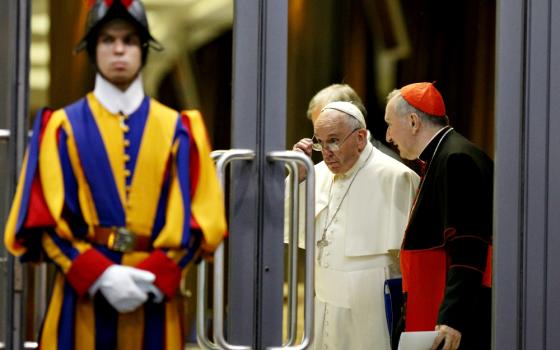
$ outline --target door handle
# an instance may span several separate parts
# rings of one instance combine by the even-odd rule
[[[297,331],[297,276],[298,255],[299,211],[299,178],[298,174],[299,170],[297,164],[293,160],[285,163],[290,172],[290,176],[288,177],[291,181],[289,183],[291,203],[290,204],[290,226],[288,230],[288,235],[289,239],[288,244],[289,253],[288,260],[288,310],[287,314],[288,322],[287,339],[283,346],[291,346],[295,343]]]
[[[199,266],[197,279],[198,287],[197,306],[198,304],[197,325],[197,336],[199,345],[205,349],[251,350],[251,347],[247,346],[233,345],[228,343],[224,335],[224,267],[224,241],[217,248],[214,254],[214,266],[213,279],[214,283],[213,304],[213,314],[214,344],[209,340],[204,332],[206,319],[205,313],[206,309],[206,265],[203,261]],[[224,174],[227,165],[235,160],[252,160],[255,156],[255,151],[244,149],[233,149],[225,151],[216,151],[212,152],[211,156],[216,162],[216,168],[217,176],[223,188],[225,188],[225,178]]]
[[[26,268],[33,270],[34,282],[36,286],[35,290],[31,292],[35,307],[32,314],[33,318],[27,318],[27,321],[31,321],[30,326],[33,330],[36,325],[36,320],[41,318],[40,316],[45,314],[45,312],[47,305],[47,268],[46,264],[42,263],[32,267],[30,266]],[[7,143],[10,141],[11,131],[7,129],[0,129],[0,143]],[[34,349],[38,348],[38,343],[34,341],[29,341],[25,340],[23,343],[23,349]],[[7,258],[0,259],[0,264],[7,264]],[[0,342],[0,349],[4,349],[6,345],[2,342]],[[28,137],[32,137],[32,131],[28,131]]]
[[[10,130],[6,129],[0,129],[0,142],[8,142],[10,138],[11,134]],[[28,138],[31,138],[33,134],[33,130],[29,130],[27,134]],[[1,350],[1,346],[0,348]]]
[[[219,347],[208,338],[206,330],[207,313],[206,315],[207,307],[207,263],[204,259],[200,261],[197,270],[197,306],[196,323],[197,341],[200,347],[205,350],[219,350]],[[210,156],[215,163],[226,151],[223,150],[216,150],[211,152]],[[218,178],[218,180],[223,188],[223,182],[222,178]]]
[[[9,140],[10,134],[10,130],[4,129],[0,129],[0,141],[4,142]]]
[[[315,213],[315,177],[313,164],[309,157],[300,152],[292,151],[274,151],[267,154],[268,161],[285,161],[290,169],[293,177],[292,188],[292,199],[294,202],[292,205],[292,221],[290,238],[292,242],[290,251],[291,267],[297,264],[297,236],[298,220],[299,212],[294,212],[295,208],[299,211],[298,205],[294,203],[299,201],[299,194],[298,173],[296,163],[303,165],[306,169],[307,173],[307,179],[305,182],[305,191],[306,197],[305,210],[305,242],[306,246],[305,267],[304,310],[304,335],[301,343],[297,345],[293,345],[295,340],[296,310],[292,309],[293,304],[289,305],[291,311],[290,324],[287,343],[281,347],[267,347],[267,350],[301,350],[306,349],[313,343],[314,313],[314,284],[315,262],[314,217]],[[297,309],[297,288],[294,287],[297,283],[297,269],[290,270],[289,302],[295,299],[295,306]]]
[[[207,306],[207,300],[206,296],[207,288],[206,278],[207,274],[207,264],[205,260],[202,260],[199,264],[197,270],[197,311],[196,322],[197,342],[202,349],[207,350],[219,350],[215,343],[209,340],[206,331],[206,324],[207,318],[206,314]]]

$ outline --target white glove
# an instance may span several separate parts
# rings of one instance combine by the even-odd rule
[[[110,304],[120,313],[125,313],[133,311],[149,299],[147,293],[140,288],[137,284],[146,283],[152,284],[155,279],[155,275],[151,272],[128,266],[118,265],[110,265],[100,276],[90,288],[88,292],[92,296],[99,290]]]
[[[164,299],[164,295],[162,291],[156,286],[151,282],[137,282],[138,287],[144,292],[148,294],[148,295],[152,294],[153,296],[152,301],[155,303],[161,303]]]

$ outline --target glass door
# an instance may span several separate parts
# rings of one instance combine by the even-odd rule
[[[295,340],[284,342],[283,337],[283,319],[285,268],[284,220],[285,166],[295,161],[304,162],[311,168],[311,163],[307,159],[301,160],[286,151],[286,125],[287,40],[288,2],[237,0],[235,4],[233,63],[233,81],[231,150],[216,156],[218,173],[224,173],[225,165],[231,163],[227,198],[229,206],[229,236],[226,243],[227,251],[226,270],[220,272],[224,253],[219,250],[216,255],[214,269],[218,271],[218,276],[214,275],[214,288],[219,297],[214,296],[214,340],[218,348],[235,349],[254,349],[281,348],[283,343],[304,349],[307,339],[296,345]],[[312,286],[308,293],[307,313],[311,314]],[[311,269],[307,274],[310,284],[313,278]],[[311,329],[308,318],[308,337]],[[220,289],[225,285],[224,294]],[[289,299],[297,298],[292,294]]]

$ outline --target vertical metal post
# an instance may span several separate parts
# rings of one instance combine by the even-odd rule
[[[17,171],[20,167],[22,162],[28,126],[27,120],[28,108],[28,81],[30,34],[30,0],[5,1],[0,6],[2,17],[2,22],[7,26],[3,32],[5,41],[2,62],[6,69],[1,88],[2,98],[6,103],[4,112],[8,119],[10,133],[8,147],[8,158],[9,177],[7,181],[7,189],[10,198],[15,189],[17,177]],[[6,262],[6,275],[7,283],[5,324],[5,348],[10,349],[23,349],[22,331],[23,327],[22,319],[23,315],[23,270],[19,261],[11,256],[8,256]]]
[[[560,187],[557,182],[560,169],[558,162],[560,143],[557,136],[560,126],[557,116],[560,85],[559,66],[560,6],[557,0],[530,1],[526,0],[498,1],[497,21],[496,90],[496,131],[495,223],[494,288],[494,331],[493,348],[499,350],[559,349],[560,345],[560,319],[555,311],[560,300],[560,274],[558,270],[560,242],[557,235],[560,228]]]
[[[253,348],[263,349],[268,346],[281,344],[282,305],[283,261],[283,201],[285,172],[282,164],[270,163],[265,160],[265,153],[274,150],[285,149],[287,57],[287,31],[288,1],[235,0],[232,123],[232,148],[254,149],[256,153],[255,161],[250,164],[234,164],[232,170],[236,185],[230,198],[230,229],[229,252],[227,334],[230,342],[236,344],[251,344]]]

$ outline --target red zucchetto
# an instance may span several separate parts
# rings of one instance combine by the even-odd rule
[[[402,97],[412,106],[423,112],[433,116],[442,117],[446,116],[445,105],[442,96],[432,83],[426,82],[419,83],[415,83],[404,86],[400,90]]]

